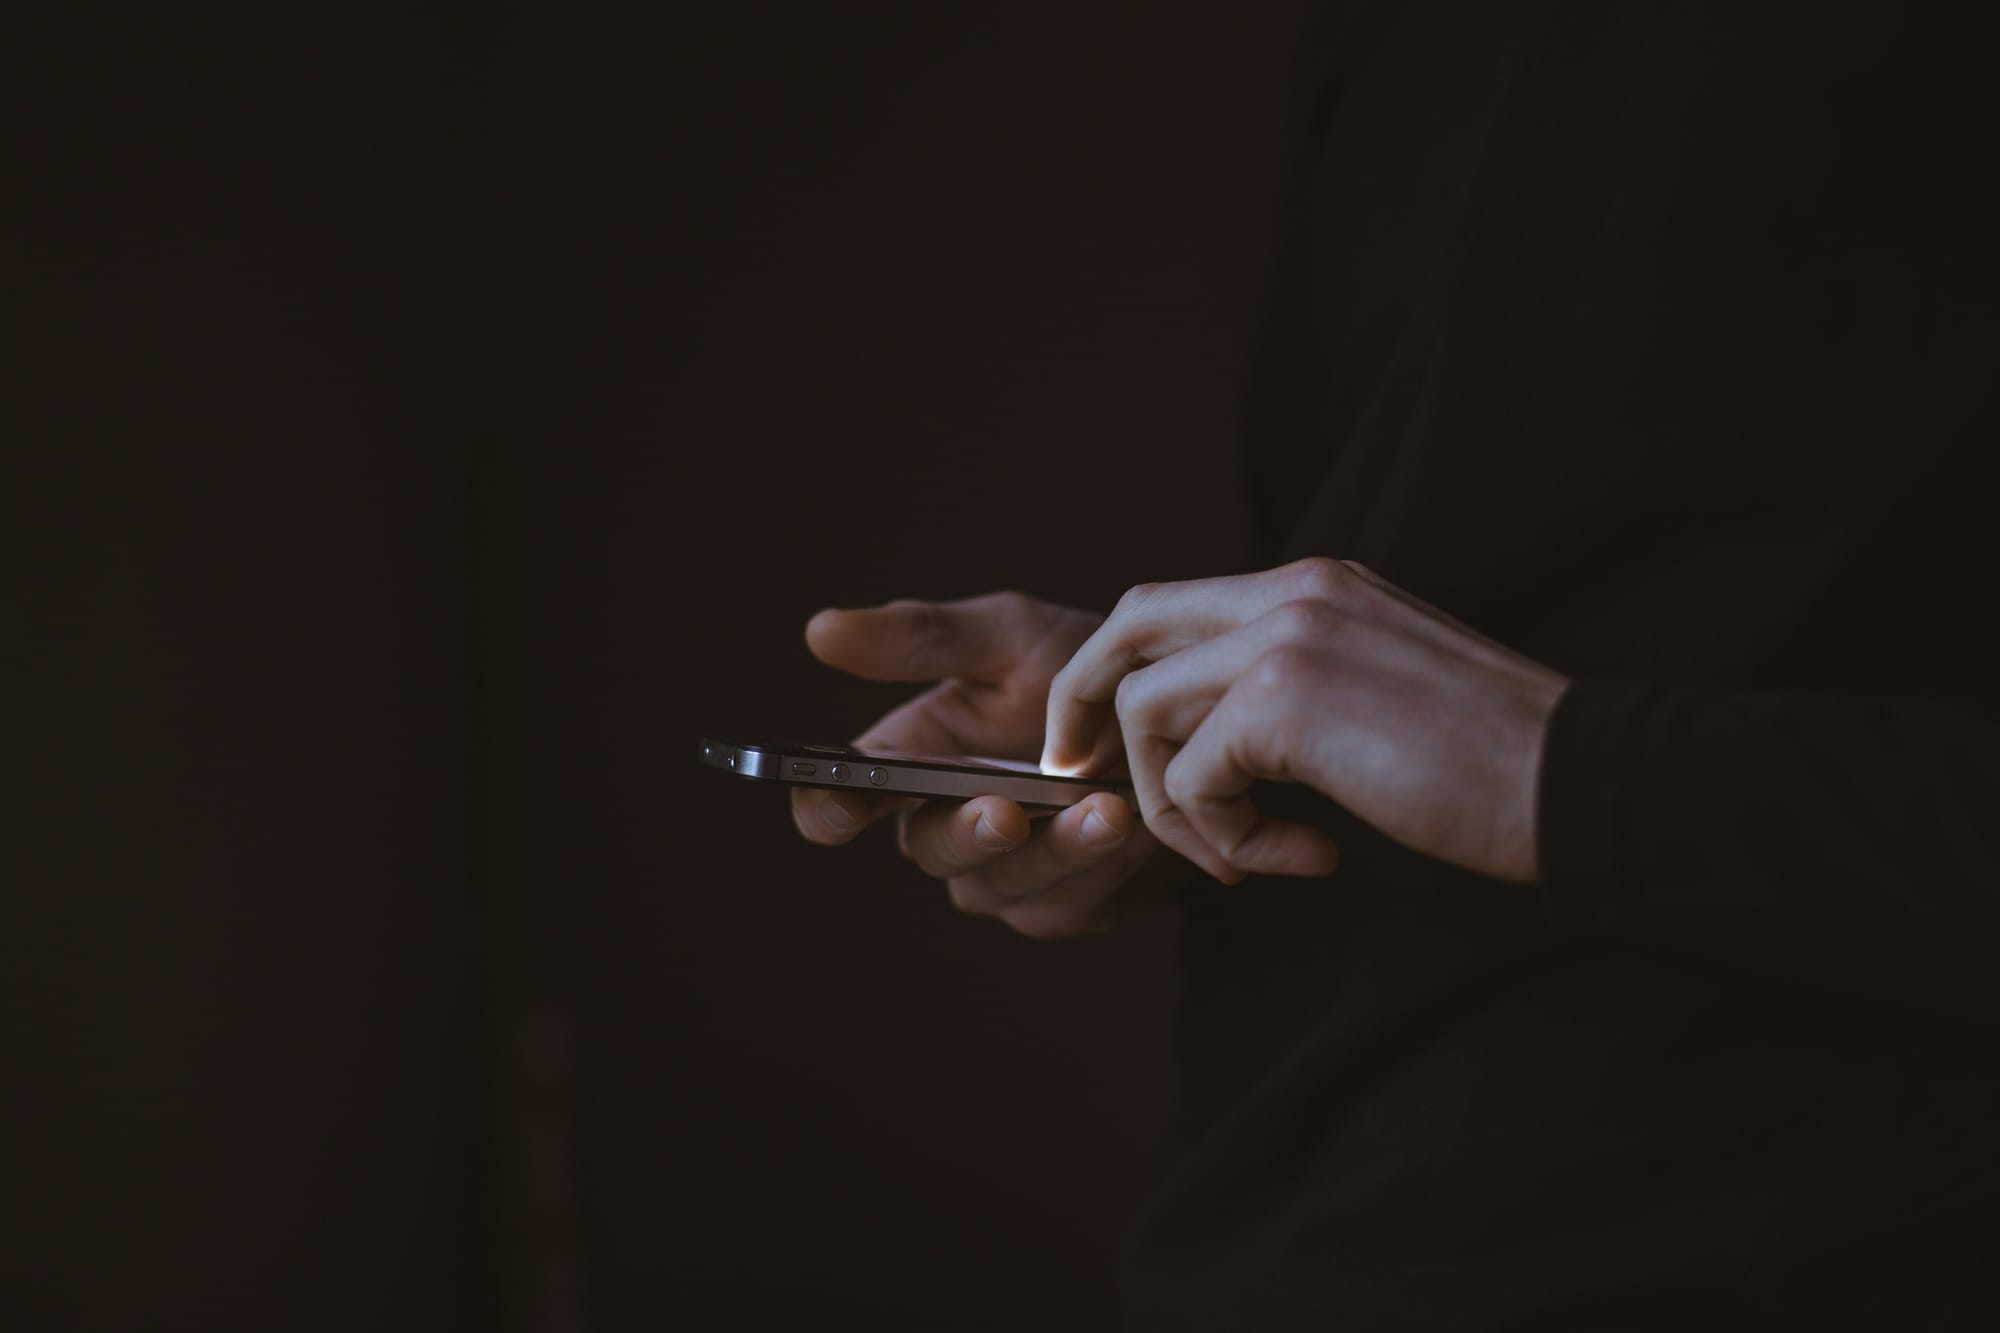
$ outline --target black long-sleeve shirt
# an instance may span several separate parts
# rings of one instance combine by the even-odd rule
[[[1543,770],[1540,885],[1490,883],[1395,846],[1301,788],[1269,788],[1263,803],[1332,830],[1345,855],[1335,877],[1194,888],[1186,908],[1176,1144],[1130,1251],[1127,1300],[1134,1328],[1506,1329],[2000,1328],[2000,572],[1987,456],[2000,444],[2000,44],[1974,7],[1718,3],[1466,3],[1328,5],[1308,31],[1295,153],[1249,435],[1267,562],[1312,553],[1356,559],[1478,629],[1576,678],[1553,720]]]

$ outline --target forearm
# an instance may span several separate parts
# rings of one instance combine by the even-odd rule
[[[2000,1018],[2000,949],[2000,724],[1920,699],[1711,691],[1591,680],[1578,682],[1550,722],[1538,818],[1542,894],[1553,922],[1675,948],[1767,976],[1838,991],[1871,993],[1890,1002]]]

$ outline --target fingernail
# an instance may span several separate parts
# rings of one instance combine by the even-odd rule
[[[1086,844],[1098,846],[1106,846],[1123,839],[1124,833],[1112,826],[1095,810],[1090,810],[1085,816],[1079,828],[1079,839]]]
[[[828,797],[824,806],[823,817],[828,826],[837,832],[851,832],[857,827],[859,820],[844,802],[834,797]]]
[[[1063,776],[1077,776],[1079,765],[1062,761],[1054,751],[1046,749],[1038,765],[1044,773]]]
[[[982,846],[991,850],[1003,850],[1016,846],[1017,840],[1008,836],[996,827],[983,812],[977,820],[973,831],[975,840]]]

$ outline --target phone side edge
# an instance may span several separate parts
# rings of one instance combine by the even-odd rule
[[[1136,813],[1138,806],[1136,792],[1128,784],[996,770],[947,769],[932,765],[903,765],[893,760],[865,757],[844,762],[850,767],[851,781],[832,781],[829,766],[820,755],[816,773],[803,777],[784,776],[782,780],[829,790],[847,789],[863,793],[963,800],[989,795],[1002,795],[1021,804],[1059,810],[1075,804],[1098,791],[1108,791],[1124,800]],[[874,782],[873,773],[880,770],[883,781]],[[802,762],[812,763],[812,757],[798,756]]]
[[[781,757],[777,747],[731,741],[706,735],[701,738],[700,761],[705,765],[740,776],[764,780],[776,780],[783,771]]]

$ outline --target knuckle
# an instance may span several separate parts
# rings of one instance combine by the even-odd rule
[[[1298,644],[1282,644],[1260,654],[1243,677],[1243,683],[1259,695],[1267,698],[1286,695],[1307,675],[1313,661],[1313,654]]]
[[[1171,830],[1183,817],[1164,788],[1166,779],[1163,774],[1161,793],[1157,796],[1142,792],[1140,802],[1140,818],[1147,828],[1157,837]],[[1171,773],[1173,767],[1170,763],[1167,772]]]
[[[1144,671],[1129,672],[1119,680],[1115,690],[1115,713],[1128,732],[1140,730],[1134,723],[1144,720],[1148,698],[1148,686],[1144,679]]]
[[[1158,594],[1161,585],[1155,582],[1149,582],[1133,585],[1122,595],[1113,614],[1129,615],[1137,611]]]
[[[1270,613],[1274,617],[1281,637],[1288,639],[1316,639],[1331,634],[1342,620],[1340,616],[1326,601],[1302,598],[1283,603]]]
[[[1285,572],[1295,584],[1302,597],[1324,601],[1336,601],[1348,594],[1357,576],[1343,562],[1327,557],[1314,556],[1301,559],[1286,567]]]
[[[997,615],[1006,620],[1018,622],[1028,619],[1039,606],[1035,599],[1020,589],[1007,588],[998,591],[990,595],[990,606]]]

